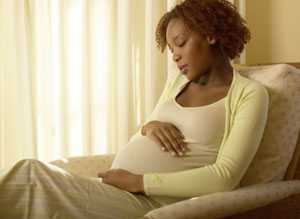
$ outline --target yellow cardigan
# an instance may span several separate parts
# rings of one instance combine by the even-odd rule
[[[268,112],[269,100],[269,95],[266,88],[259,82],[241,75],[236,69],[234,69],[232,82],[225,100],[226,117],[225,126],[225,131],[217,157],[216,162],[202,167],[182,171],[166,173],[148,173],[143,175],[144,189],[146,195],[153,195],[175,197],[189,198],[211,193],[231,190],[239,186],[240,181],[247,170],[256,153],[261,141],[266,124]],[[157,105],[172,97],[183,84],[187,82],[187,78],[179,72],[178,74],[168,80]]]

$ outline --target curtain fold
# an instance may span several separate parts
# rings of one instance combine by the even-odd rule
[[[167,79],[177,71],[170,52],[160,53],[156,46],[155,37],[156,26],[161,16],[182,0],[40,0],[0,0],[0,31],[1,35],[0,46],[0,144],[0,169],[8,168],[18,160],[24,158],[36,158],[47,162],[62,157],[111,153],[115,153],[127,144],[130,138],[146,120],[154,108]]]
[[[0,169],[8,168],[18,160],[24,158],[36,158],[44,161],[48,161],[62,157],[110,153],[115,153],[121,148],[125,146],[130,138],[151,113],[160,95],[168,75],[168,57],[166,52],[161,54],[156,47],[155,36],[155,30],[158,20],[167,9],[177,1],[163,0],[88,0],[14,0],[8,1],[0,0],[1,62],[0,70],[1,76],[0,105]]]

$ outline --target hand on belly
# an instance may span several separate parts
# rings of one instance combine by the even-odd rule
[[[118,152],[113,162],[111,169],[120,168],[125,169],[136,174],[141,174],[149,172],[169,172],[181,170],[184,168],[182,162],[185,155],[181,157],[173,156],[168,152],[162,151],[157,143],[147,137],[143,136],[140,136],[134,139],[133,139]]]
[[[147,137],[153,141],[158,145],[156,146],[160,146],[163,151],[169,152],[174,156],[183,156],[186,151],[187,151],[187,146],[185,141],[184,143],[184,136],[178,127],[177,127],[173,124],[168,122],[164,122],[156,120],[154,120],[147,123],[147,124],[142,127],[142,135]]]

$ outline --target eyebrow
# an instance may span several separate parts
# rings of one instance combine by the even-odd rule
[[[183,35],[184,36],[186,35],[183,33],[181,33],[177,35],[178,36],[173,37],[173,41],[177,41],[176,40],[178,37]],[[170,49],[170,46],[167,42],[167,45]]]

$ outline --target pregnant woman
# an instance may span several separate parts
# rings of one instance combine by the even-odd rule
[[[266,88],[258,82],[242,76],[231,65],[229,61],[239,56],[250,37],[250,33],[243,20],[232,4],[224,0],[186,0],[165,14],[158,24],[156,34],[157,42],[162,51],[168,47],[180,72],[168,81],[159,102],[153,112],[142,127],[116,155],[110,170],[98,174],[98,178],[85,178],[67,172],[57,167],[35,160],[21,160],[0,181],[0,216],[6,219],[20,218],[41,219],[76,218],[105,219],[142,218],[147,212],[165,205],[193,197],[216,192],[232,190],[239,187],[239,183],[252,161],[261,141],[267,120],[269,97]]]

